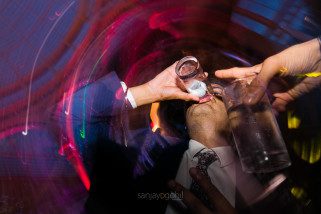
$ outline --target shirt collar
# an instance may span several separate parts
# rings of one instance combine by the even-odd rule
[[[189,154],[192,159],[194,158],[196,154],[204,149],[210,149],[214,151],[218,157],[220,163],[220,167],[223,167],[229,165],[234,162],[235,155],[233,150],[231,146],[226,146],[210,148],[205,147],[204,145],[195,140],[191,139],[190,138],[188,152]]]

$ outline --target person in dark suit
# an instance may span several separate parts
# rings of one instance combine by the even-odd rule
[[[126,213],[136,208],[148,210],[155,207],[155,203],[151,203],[137,198],[138,193],[163,191],[167,181],[175,176],[175,170],[170,174],[159,173],[157,164],[152,167],[154,161],[166,163],[161,154],[164,148],[176,143],[178,139],[162,136],[159,131],[154,132],[149,128],[138,128],[130,131],[126,125],[128,111],[133,111],[137,107],[159,101],[177,99],[189,101],[198,101],[199,98],[187,93],[180,86],[175,70],[175,63],[144,84],[131,88],[127,88],[126,84],[120,81],[115,72],[111,72],[102,78],[77,90],[59,104],[54,115],[60,125],[61,149],[74,166],[76,160],[80,156],[90,179],[90,185],[89,196],[86,203],[86,213],[113,213],[114,209],[119,213]],[[164,183],[160,189],[151,180],[155,176]],[[119,201],[131,204],[127,206],[117,206]],[[145,168],[156,168],[150,171],[144,175]],[[173,153],[178,148],[173,148],[168,151]],[[185,151],[184,146],[178,150]],[[179,163],[179,156],[177,156],[177,163]],[[79,168],[76,162],[75,169]]]

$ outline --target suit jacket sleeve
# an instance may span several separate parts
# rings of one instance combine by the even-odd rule
[[[122,88],[120,84],[120,81],[115,72],[111,72],[102,78],[90,84],[83,87],[76,92],[70,97],[68,97],[64,103],[65,109],[70,110],[71,117],[75,122],[79,119],[84,120],[91,123],[99,121],[102,117],[112,116],[119,113],[124,103],[124,93]]]
[[[59,135],[63,142],[62,144],[66,147],[76,147],[85,162],[88,156],[91,152],[92,145],[102,134],[109,138],[110,121],[112,117],[119,115],[123,108],[125,100],[125,95],[120,83],[120,81],[115,72],[111,72],[102,78],[81,88],[68,97],[61,101],[55,111],[55,119],[58,124],[60,131]]]

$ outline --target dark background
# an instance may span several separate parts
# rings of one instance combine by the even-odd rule
[[[165,0],[161,1],[73,0],[31,0],[27,1],[15,0],[0,0],[0,172],[0,213],[51,213],[79,213],[87,197],[83,174],[75,170],[74,164],[61,149],[63,145],[55,138],[56,130],[49,120],[48,111],[70,91],[73,81],[77,85],[95,80],[113,70],[130,86],[145,82],[166,67],[189,53],[198,57],[204,69],[210,72],[230,64],[218,59],[227,58],[238,61],[242,65],[256,64],[271,55],[291,45],[311,39],[320,33],[320,0],[245,0],[223,1],[215,0],[181,1]],[[292,159],[292,165],[288,170],[292,194],[301,201],[310,213],[319,213],[321,201],[321,177],[320,173],[321,141],[320,88],[294,101],[287,111],[278,115],[278,121]],[[149,105],[138,110],[132,117],[144,117],[139,124],[131,125],[149,128]]]

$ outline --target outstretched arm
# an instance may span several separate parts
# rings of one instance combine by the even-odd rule
[[[314,39],[301,44],[295,45],[288,48],[279,53],[268,58],[262,63],[252,67],[244,68],[234,68],[223,70],[219,70],[215,72],[215,75],[220,78],[254,78],[248,88],[249,94],[244,101],[247,103],[252,104],[258,102],[262,96],[269,82],[275,75],[286,76],[296,76],[305,77],[305,79],[291,89],[283,93],[278,93],[274,94],[276,99],[273,105],[278,110],[284,110],[287,103],[308,92],[319,85],[321,82],[321,42],[319,37],[318,39]]]

